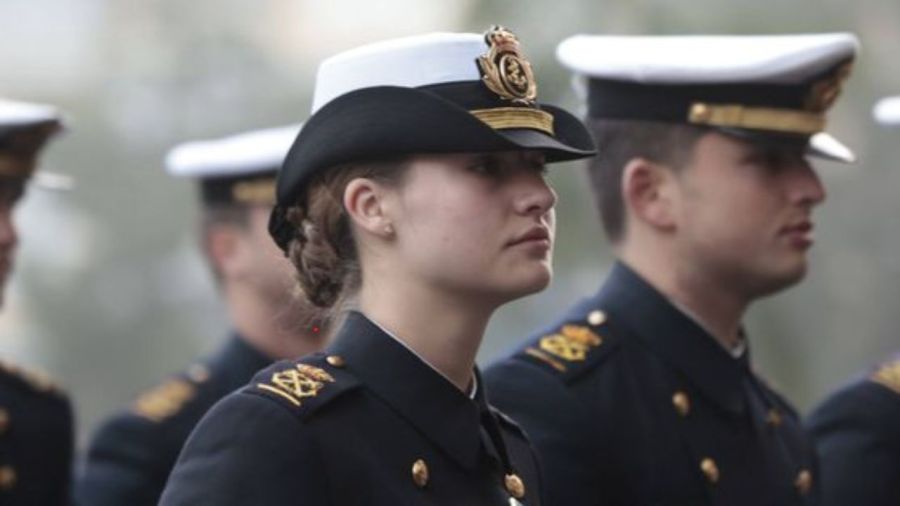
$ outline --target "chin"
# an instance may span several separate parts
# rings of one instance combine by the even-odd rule
[[[548,287],[552,279],[552,269],[547,265],[543,265],[538,268],[536,268],[527,273],[520,273],[510,291],[516,295],[512,298],[518,298],[533,294],[542,291]]]
[[[804,259],[803,261],[793,265],[784,267],[775,271],[770,271],[763,275],[758,276],[760,281],[756,290],[759,297],[775,294],[797,284],[805,278],[807,270],[807,264]]]

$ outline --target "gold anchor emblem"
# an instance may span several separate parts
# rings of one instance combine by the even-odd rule
[[[485,33],[485,40],[489,47],[488,54],[478,57],[478,63],[483,75],[482,80],[487,87],[503,99],[508,100],[517,105],[534,106],[537,94],[537,86],[530,63],[525,58],[521,51],[517,38],[512,32],[501,26],[494,26]]]

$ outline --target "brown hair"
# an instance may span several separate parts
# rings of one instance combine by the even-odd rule
[[[620,240],[624,233],[625,212],[621,189],[624,168],[632,159],[641,158],[666,165],[674,170],[680,169],[690,161],[695,143],[708,129],[684,124],[629,120],[593,119],[589,118],[586,122],[594,138],[598,153],[588,165],[587,170],[606,236],[613,242]]]
[[[347,185],[355,178],[365,178],[374,179],[389,184],[398,184],[405,166],[400,159],[349,165],[324,170],[307,185],[305,196],[285,211],[287,219],[294,229],[294,238],[288,243],[287,255],[295,268],[300,295],[319,311],[313,311],[310,320],[326,324],[336,319],[359,289],[361,284],[361,268],[349,218],[343,206],[343,195]]]

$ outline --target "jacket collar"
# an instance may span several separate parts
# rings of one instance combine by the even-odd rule
[[[739,358],[734,358],[708,333],[696,322],[677,308],[649,283],[622,262],[617,262],[603,286],[595,297],[600,307],[607,308],[611,315],[611,320],[633,331],[640,340],[657,355],[677,369],[703,394],[728,411],[740,414],[745,409],[742,382],[749,374],[749,349]]]
[[[393,408],[424,435],[465,468],[473,468],[477,462],[481,443],[480,434],[480,412],[487,407],[482,383],[479,376],[475,400],[471,399],[430,366],[360,313],[351,311],[329,348],[329,353],[342,356],[346,364],[346,369],[359,379],[371,392]]]

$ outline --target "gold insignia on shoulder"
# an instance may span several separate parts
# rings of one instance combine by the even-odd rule
[[[193,398],[196,392],[195,388],[190,382],[180,379],[173,379],[139,396],[134,403],[132,409],[135,414],[155,422],[159,422],[180,411],[186,402]]]
[[[900,394],[900,360],[898,360],[884,365],[878,368],[871,376],[871,380],[884,386]]]
[[[335,381],[331,375],[322,369],[305,364],[298,364],[293,367],[273,374],[269,384],[262,383],[257,384],[257,388],[276,394],[287,400],[296,406],[301,406],[303,398],[315,397],[324,386]]]
[[[564,325],[558,333],[549,335],[540,339],[539,344],[540,349],[554,356],[567,361],[583,361],[591,349],[601,345],[603,341],[602,338],[587,327],[579,325]]]
[[[841,94],[843,82],[849,77],[852,69],[852,62],[848,62],[840,66],[833,72],[826,77],[813,84],[804,102],[805,109],[814,112],[822,113],[830,108]]]
[[[525,58],[520,49],[518,39],[512,32],[501,26],[494,26],[485,33],[485,41],[489,47],[488,54],[478,57],[478,63],[483,75],[482,80],[487,87],[503,99],[509,100],[518,105],[534,105],[537,94],[537,86],[530,63]]]

